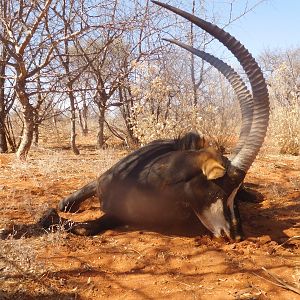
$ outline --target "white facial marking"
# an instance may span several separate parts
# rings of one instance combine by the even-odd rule
[[[239,190],[239,189],[241,185],[241,184],[235,189],[234,189],[230,195],[227,200],[227,206],[229,207],[231,214],[232,218],[232,222],[235,226],[237,223],[237,222],[234,211],[234,200],[238,190]]]
[[[213,203],[200,214],[201,213],[196,213],[198,217],[205,227],[211,231],[214,235],[214,236],[219,237],[222,235],[222,229],[229,238],[230,236],[230,226],[228,222],[225,218],[224,216],[223,203],[221,199],[218,199]]]

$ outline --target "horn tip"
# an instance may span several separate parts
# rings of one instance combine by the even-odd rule
[[[168,8],[170,6],[167,4],[163,3],[159,1],[154,0],[150,0],[151,2],[162,7]]]

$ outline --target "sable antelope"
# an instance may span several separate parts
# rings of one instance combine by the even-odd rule
[[[104,215],[99,219],[85,223],[76,223],[68,229],[79,234],[94,234],[120,224],[145,224],[153,222],[171,222],[182,217],[188,217],[191,212],[195,213],[202,223],[217,237],[223,235],[236,240],[241,240],[242,232],[238,210],[235,204],[235,196],[248,170],[255,159],[265,137],[269,118],[269,99],[266,85],[262,72],[253,57],[243,45],[228,33],[216,26],[193,15],[169,5],[152,0],[152,2],[182,16],[208,32],[226,46],[235,56],[239,61],[248,77],[252,90],[252,96],[248,91],[244,83],[230,67],[212,56],[204,58],[212,64],[217,61],[221,64],[216,68],[225,75],[238,95],[241,107],[243,123],[238,143],[233,155],[227,160],[206,149],[198,150],[200,146],[181,146],[189,139],[156,141],[134,152],[123,159],[93,182],[86,186],[82,193],[78,192],[63,200],[60,204],[60,209],[73,204],[77,204],[87,198],[87,194],[93,195],[96,189]],[[205,54],[198,50],[176,41],[170,41],[201,57]],[[211,166],[216,164],[219,169],[215,176],[210,177],[205,165]],[[55,219],[57,215],[53,211],[42,220],[43,226],[48,226],[51,218]]]
[[[242,148],[247,138],[251,128],[253,115],[253,102],[252,95],[239,75],[228,65],[221,60],[210,54],[196,49],[175,40],[163,39],[175,44],[187,50],[208,62],[224,75],[225,77],[230,83],[236,94],[240,104],[242,116],[242,125],[239,139],[237,144],[233,151],[233,155],[236,155]],[[161,140],[157,140],[143,147],[129,155],[123,159],[110,170],[116,173],[120,172],[119,166],[124,164],[128,165],[139,158],[139,162],[142,166],[145,159],[149,159],[148,156],[155,157],[171,151],[182,150],[199,150],[205,147],[206,143],[205,139],[195,132],[191,132],[178,139]],[[58,207],[60,211],[75,212],[80,204],[80,203],[89,198],[96,195],[97,180],[94,180],[72,194],[60,201]]]

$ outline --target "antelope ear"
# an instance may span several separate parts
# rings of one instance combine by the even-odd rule
[[[226,172],[225,168],[217,161],[213,159],[209,159],[203,164],[202,169],[203,174],[207,177],[208,180],[213,180],[224,176]]]

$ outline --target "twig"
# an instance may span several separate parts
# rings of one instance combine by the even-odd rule
[[[126,246],[125,245],[124,249],[135,253],[139,254],[140,258],[141,257],[145,256],[140,252],[133,248],[130,248]]]
[[[300,295],[300,289],[294,287],[286,283],[278,277],[275,275],[269,272],[266,268],[262,267],[262,270],[266,272],[271,278],[275,280],[275,282],[267,279],[255,273],[253,274],[273,284],[274,285],[278,286],[291,291],[295,293]]]
[[[281,244],[276,247],[277,248],[281,247],[287,243],[289,243],[291,241],[296,240],[300,240],[300,236],[294,236],[289,238]]]
[[[280,287],[284,287],[282,285],[272,281],[268,279],[253,272],[252,274],[270,283],[274,285]]]

